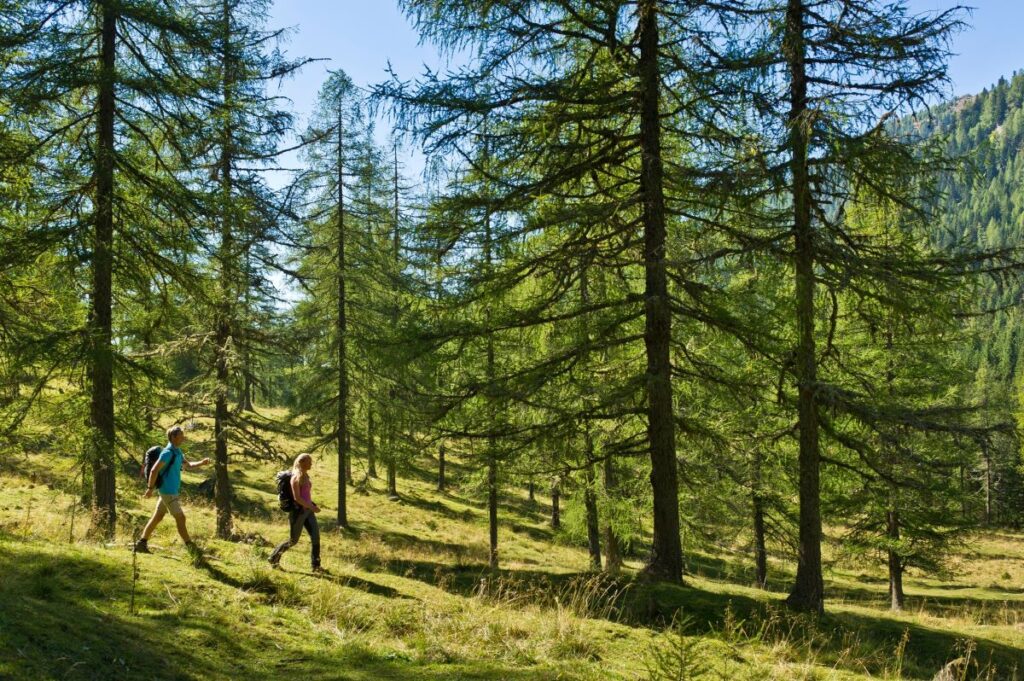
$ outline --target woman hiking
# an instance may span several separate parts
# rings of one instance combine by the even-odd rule
[[[320,562],[320,538],[316,514],[320,509],[311,499],[311,489],[312,485],[309,474],[313,461],[310,454],[304,453],[297,456],[292,466],[290,483],[294,503],[289,513],[290,537],[276,547],[269,559],[272,566],[277,567],[284,552],[297,543],[304,527],[309,535],[312,544],[311,551],[311,563],[314,572],[323,572]]]

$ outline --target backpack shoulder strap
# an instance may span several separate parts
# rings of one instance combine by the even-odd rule
[[[169,470],[174,464],[178,455],[178,451],[172,447],[171,450],[171,458],[163,468],[158,472],[157,483],[158,487],[162,485],[165,476]],[[155,463],[154,461],[154,467],[159,461],[159,457]]]

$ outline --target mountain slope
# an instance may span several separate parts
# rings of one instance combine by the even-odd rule
[[[939,244],[947,246],[961,240],[980,249],[994,249],[1024,245],[1024,74],[1023,70],[976,95],[962,97],[903,122],[904,132],[914,131],[924,137],[941,136],[950,155],[965,162],[965,171],[943,176],[939,186],[943,195],[936,211],[939,221],[935,226],[935,237]],[[1005,386],[1011,385],[1018,376],[1022,342],[1020,305],[1024,297],[1024,281],[1009,279],[1002,281],[985,281],[981,301],[986,309],[1002,311],[978,322],[978,339],[971,351],[972,365],[986,373],[986,381]]]

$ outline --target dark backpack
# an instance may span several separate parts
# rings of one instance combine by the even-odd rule
[[[288,470],[277,472],[276,479],[277,490],[281,510],[290,512],[296,508],[296,506],[291,486],[292,472]]]
[[[159,446],[155,446],[148,449],[145,453],[143,458],[142,475],[144,483],[148,485],[149,478],[153,468],[157,463],[164,448]],[[163,467],[157,476],[156,483],[158,489],[162,484],[166,473],[175,462],[176,452],[172,451],[172,457],[168,464]]]

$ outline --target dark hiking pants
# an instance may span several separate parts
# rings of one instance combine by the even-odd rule
[[[298,542],[304,526],[309,536],[312,544],[311,555],[311,562],[314,569],[320,567],[320,537],[318,525],[315,513],[311,510],[300,507],[289,512],[290,528],[290,538],[277,546],[271,556],[270,561],[275,564],[279,562],[283,553]]]

